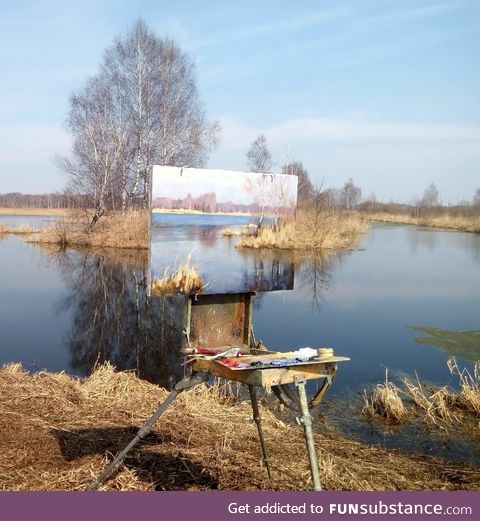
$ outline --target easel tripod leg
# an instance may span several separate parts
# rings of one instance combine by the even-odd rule
[[[299,422],[303,425],[310,465],[313,487],[315,491],[322,491],[320,480],[318,462],[314,442],[312,426],[312,419],[309,411],[305,386],[306,380],[302,377],[297,377],[294,384],[297,386],[302,415]]]
[[[90,490],[97,490],[100,485],[105,481],[117,466],[120,463],[124,460],[127,455],[151,430],[162,414],[166,411],[176,398],[182,391],[204,382],[208,380],[208,374],[204,373],[195,373],[191,376],[186,377],[174,386],[174,388],[169,394],[165,400],[139,430],[135,437],[95,479],[90,486]]]
[[[254,420],[257,426],[258,433],[263,455],[263,462],[267,470],[268,477],[271,481],[271,472],[269,460],[269,456],[264,437],[257,397],[255,387],[251,385],[248,385],[252,407]]]

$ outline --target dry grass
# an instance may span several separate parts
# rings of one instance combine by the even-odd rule
[[[226,237],[239,236],[243,235],[242,234],[242,230],[239,228],[226,228],[222,230],[222,235]]]
[[[407,378],[404,379],[405,394],[410,398],[418,409],[423,413],[425,422],[439,426],[455,423],[459,420],[458,416],[451,410],[452,401],[451,400],[451,391],[446,387],[441,387],[430,394],[425,386],[421,384],[417,375],[417,383],[413,382]]]
[[[377,384],[370,393],[364,390],[364,406],[361,412],[372,418],[379,417],[399,423],[406,421],[415,415],[420,413],[427,424],[434,424],[442,428],[462,422],[465,430],[469,430],[468,425],[471,421],[471,415],[480,416],[480,361],[475,363],[473,377],[466,368],[460,369],[455,358],[451,357],[448,361],[448,367],[451,373],[459,377],[460,388],[459,393],[448,387],[436,387],[423,385],[417,376],[415,382],[407,378],[403,378],[403,389],[398,388],[386,379],[385,383]],[[400,395],[404,395],[406,399],[413,403],[416,408],[407,408],[403,403]]]
[[[0,234],[4,235],[5,234],[28,235],[30,235],[37,232],[37,229],[28,224],[21,224],[14,227],[10,227],[1,222],[0,223]]]
[[[152,280],[151,289],[152,296],[168,295],[181,293],[185,294],[202,293],[205,291],[205,285],[197,267],[190,264],[191,260],[191,252],[184,261],[171,273],[168,267],[161,278]]]
[[[46,216],[59,216],[70,215],[73,211],[69,209],[43,208],[22,208],[0,207],[0,215],[19,215]]]
[[[409,411],[405,406],[399,394],[401,391],[397,386],[388,380],[388,372],[386,372],[385,382],[381,384],[377,384],[369,394],[365,389],[363,394],[364,404],[362,413],[372,418],[379,416],[392,423],[401,423],[407,420],[409,416]]]
[[[125,446],[166,395],[166,391],[137,378],[131,373],[116,373],[110,365],[100,367],[92,376],[83,381],[73,379],[64,374],[39,373],[27,374],[17,364],[0,368],[0,488],[4,490],[85,490],[116,452]],[[260,467],[261,453],[249,404],[228,398],[217,384],[211,388],[201,386],[183,394],[155,426],[151,435],[129,456],[116,474],[102,486],[102,490],[205,490],[214,488],[222,490],[303,490],[311,487],[304,437],[300,427],[283,423],[268,409],[261,405],[266,440],[271,456],[273,480],[269,482],[265,471]],[[441,459],[408,454],[362,444],[333,433],[314,435],[320,460],[322,485],[329,490],[420,490],[477,489],[480,485],[480,470],[469,466],[454,464]]]
[[[302,210],[298,212],[296,222],[287,222],[277,231],[267,228],[262,228],[256,237],[245,237],[239,242],[238,247],[257,248],[271,248],[320,251],[355,248],[359,235],[366,232],[368,228],[367,224],[358,213],[347,212],[337,209],[318,212],[311,210]]]
[[[85,221],[81,222],[79,217],[67,220],[58,220],[50,227],[28,238],[29,242],[49,244],[57,244],[62,246],[89,247],[144,249],[148,248],[148,212],[132,211],[124,215],[118,214],[111,214],[102,218],[91,231]]]
[[[424,226],[457,230],[471,232],[480,233],[480,216],[443,215],[426,216],[417,218],[413,217],[408,214],[375,213],[368,216],[370,220],[374,221],[404,224],[411,224]]]
[[[451,357],[448,361],[448,366],[451,374],[458,375],[460,382],[460,393],[449,398],[453,403],[453,404],[462,409],[473,413],[478,416],[480,416],[480,361],[477,361],[474,365],[474,372],[473,377],[466,368],[460,369],[454,357]]]

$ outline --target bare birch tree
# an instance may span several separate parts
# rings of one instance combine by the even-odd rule
[[[362,192],[360,188],[356,186],[351,178],[345,183],[340,192],[341,205],[348,210],[353,210],[357,206],[360,201]]]
[[[299,204],[311,202],[315,191],[309,177],[308,172],[303,165],[302,161],[288,161],[282,168],[282,174],[295,175],[299,178],[298,179],[297,191]]]
[[[142,200],[144,208],[148,205],[149,187],[148,167],[153,164],[198,167],[205,166],[210,151],[218,144],[219,124],[208,122],[196,86],[194,63],[174,41],[157,37],[142,20],[138,20],[127,35],[117,39],[112,47],[107,49],[98,75],[88,81],[86,87],[71,97],[71,107],[66,126],[73,138],[72,157],[59,159],[60,166],[68,175],[77,192],[91,194],[95,202],[95,220],[108,208],[114,207],[119,200],[122,211],[126,211],[136,201]]]
[[[272,166],[272,158],[267,145],[266,137],[261,133],[252,143],[247,153],[247,158],[248,168],[253,172],[269,172]]]

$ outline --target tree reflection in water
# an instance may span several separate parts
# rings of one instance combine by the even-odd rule
[[[305,294],[310,296],[313,305],[320,308],[325,294],[333,284],[333,273],[336,268],[342,264],[344,256],[349,252],[337,252],[329,255],[322,255],[318,254],[314,255],[304,255],[298,254],[296,260],[296,269],[297,275],[295,281],[296,287],[302,290]]]
[[[71,367],[79,374],[88,375],[96,365],[109,361],[119,370],[136,369],[141,378],[165,386],[184,375],[179,352],[182,342],[184,297],[179,296],[150,299],[146,297],[147,273],[147,252],[113,252],[91,253],[68,250],[53,255],[58,263],[69,294],[59,303],[59,310],[69,310],[73,313],[72,329],[65,340],[71,352]]]
[[[167,387],[184,375],[180,351],[182,343],[184,296],[176,296],[157,298],[147,298],[147,252],[111,251],[83,252],[72,250],[49,253],[58,265],[67,289],[67,294],[58,304],[58,311],[70,311],[73,317],[71,329],[65,339],[71,353],[70,367],[76,374],[89,375],[96,365],[109,361],[119,370],[135,369],[141,378]],[[259,292],[253,306],[258,310],[262,305],[262,289],[289,287],[293,283],[294,263],[286,262],[287,256],[278,253],[267,255],[251,255],[244,276],[254,279],[250,281]],[[296,261],[298,275],[296,282],[299,287],[310,292],[313,303],[319,305],[332,280],[331,273],[334,266],[341,261],[341,254],[325,257],[307,257]],[[252,261],[255,266],[253,273],[249,266]]]

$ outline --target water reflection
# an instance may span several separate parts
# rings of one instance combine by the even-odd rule
[[[424,248],[430,252],[434,251],[437,244],[438,235],[434,232],[436,230],[428,229],[428,233],[425,233],[425,229],[417,226],[406,226],[405,228],[406,238],[410,248],[410,251],[412,254],[416,253],[419,248]]]
[[[62,251],[49,254],[57,262],[68,293],[58,304],[57,311],[69,311],[73,314],[72,327],[65,340],[71,355],[71,366],[75,373],[86,375],[90,373],[96,364],[111,361],[119,370],[136,369],[141,378],[166,386],[172,379],[176,380],[184,374],[180,365],[179,351],[182,340],[183,314],[183,297],[149,299],[146,295],[147,279],[146,254],[97,253]]]
[[[250,221],[250,217],[225,215],[191,215],[153,214],[151,228],[151,271],[152,281],[162,278],[166,270],[171,273],[188,260],[189,266],[195,266],[202,280],[205,293],[215,294],[228,293],[238,293],[254,291],[271,291],[293,289],[294,275],[294,264],[293,253],[286,251],[268,251],[237,248],[238,236],[226,237],[222,233],[227,227],[237,233]]]
[[[329,290],[334,282],[333,273],[336,268],[341,266],[343,258],[346,254],[344,253],[336,253],[331,255],[317,255],[301,257],[297,256],[297,273],[296,282],[297,286],[305,295],[309,295],[312,303],[319,308]]]

